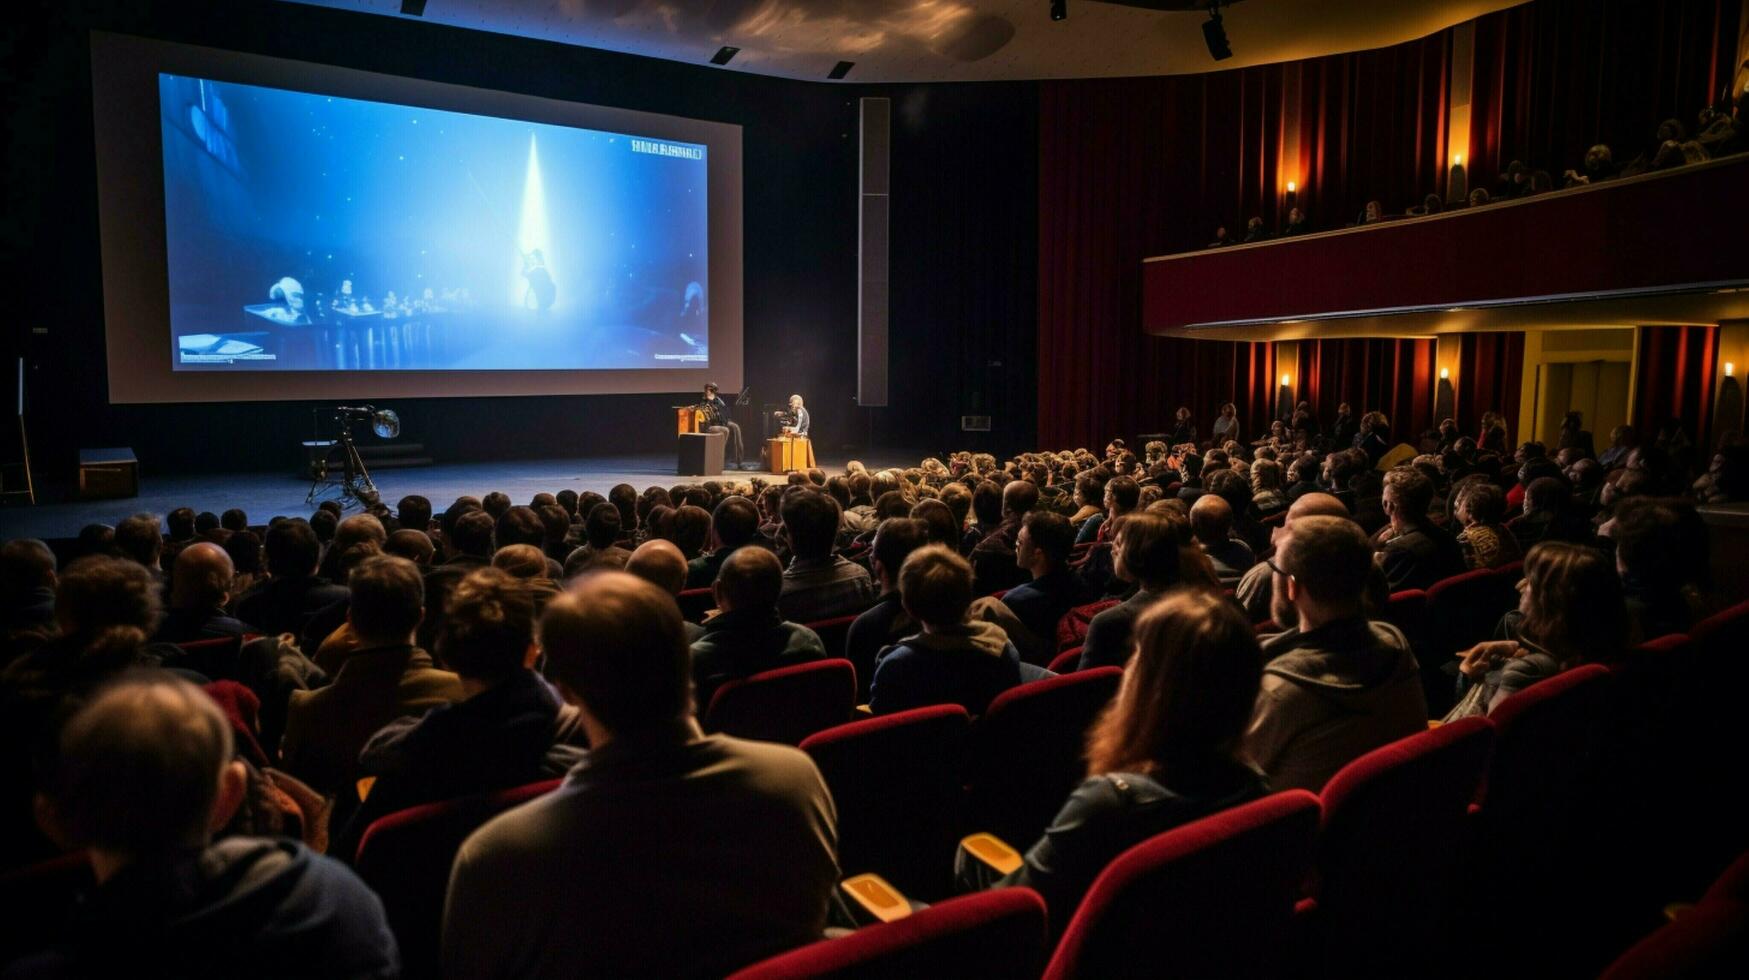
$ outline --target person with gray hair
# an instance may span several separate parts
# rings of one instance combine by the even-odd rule
[[[292,839],[244,837],[213,838],[243,803],[248,779],[244,763],[234,758],[231,725],[216,704],[194,684],[157,672],[118,682],[101,691],[62,727],[54,770],[37,808],[59,843],[86,851],[96,882],[66,934],[43,952],[15,966],[21,977],[117,976],[139,972],[144,963],[153,974],[188,977],[247,975],[261,968],[280,976],[390,978],[400,975],[399,954],[380,901],[350,870]]]

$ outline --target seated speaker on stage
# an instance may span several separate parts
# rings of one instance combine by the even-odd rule
[[[766,443],[767,468],[775,474],[810,468],[816,465],[810,439],[811,419],[799,394],[790,396],[787,411],[774,412],[773,416],[779,427],[779,435]]]
[[[809,436],[811,418],[804,406],[802,396],[795,394],[789,397],[788,411],[775,413],[784,434],[804,438]]]
[[[731,420],[728,405],[719,397],[717,385],[713,382],[704,385],[703,396],[700,404],[707,411],[706,431],[718,431],[726,433],[728,438],[727,454],[732,453],[735,467],[740,468],[743,463],[743,444],[741,431],[737,423]]]

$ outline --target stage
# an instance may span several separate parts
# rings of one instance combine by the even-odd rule
[[[161,516],[180,506],[216,513],[235,507],[245,509],[251,524],[260,525],[277,515],[307,516],[319,502],[304,503],[311,484],[284,471],[180,476],[143,473],[139,497],[85,501],[72,500],[59,488],[38,497],[44,504],[0,508],[0,540],[22,537],[49,539],[74,537],[83,526],[93,523],[112,524],[141,511]],[[727,471],[719,477],[677,477],[672,454],[444,464],[400,469],[384,469],[372,474],[384,502],[392,509],[400,498],[413,493],[427,497],[438,512],[462,494],[478,496],[501,490],[516,504],[526,504],[537,493],[563,490],[606,492],[617,483],[628,483],[637,488],[718,481],[741,482],[757,477],[780,482],[785,478],[762,471]],[[858,458],[872,470],[892,466],[915,466],[923,454],[878,451]],[[829,473],[840,472],[850,457],[820,458],[819,463]],[[332,490],[319,500],[335,498]]]

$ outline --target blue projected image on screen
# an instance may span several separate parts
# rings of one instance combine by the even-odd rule
[[[696,368],[708,365],[707,147],[691,143],[159,74],[173,365],[179,370],[351,371]]]

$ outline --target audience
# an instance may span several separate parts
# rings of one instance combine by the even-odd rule
[[[86,849],[96,885],[80,906],[76,919],[52,949],[9,971],[9,975],[66,978],[140,974],[183,977],[237,976],[259,969],[276,976],[388,978],[399,976],[399,954],[380,900],[344,866],[288,838],[212,837],[244,803],[248,775],[235,756],[231,723],[207,695],[186,681],[158,673],[110,685],[70,719],[60,734],[57,765],[42,798],[45,821],[61,844]]]
[[[678,608],[660,588],[623,573],[603,572],[584,577],[550,605],[538,628],[548,670],[566,701],[577,706],[592,748],[559,789],[491,820],[464,842],[452,869],[443,933],[443,973],[455,977],[718,976],[762,957],[819,938],[838,877],[834,804],[811,760],[791,747],[702,734],[692,718],[687,643]]]
[[[824,658],[827,653],[820,638],[812,629],[783,619],[777,606],[783,583],[783,566],[774,553],[759,546],[737,549],[723,560],[711,589],[718,612],[703,624],[702,634],[690,641],[691,660],[696,710],[702,717],[718,687],[728,680],[744,678],[763,671]]]
[[[1403,633],[1391,624],[1367,620],[1365,594],[1373,561],[1368,539],[1353,522],[1341,517],[1303,516],[1282,535],[1271,567],[1274,572],[1272,618],[1286,630],[1263,640],[1264,674],[1245,744],[1250,758],[1268,775],[1271,789],[1305,788],[1317,793],[1336,771],[1363,753],[1426,728],[1427,710],[1417,662]]]
[[[52,631],[55,614],[56,560],[52,551],[41,540],[17,539],[0,546],[0,636],[7,638],[8,651],[0,660],[0,667],[10,660],[11,638],[20,633]]]
[[[1464,529],[1456,536],[1468,569],[1494,568],[1518,560],[1522,553],[1513,532],[1500,523],[1505,511],[1505,496],[1497,486],[1478,476],[1460,484],[1455,495],[1453,516]]]
[[[316,574],[320,561],[320,543],[309,523],[299,520],[284,520],[268,528],[264,544],[268,577],[239,598],[236,605],[236,617],[265,633],[301,635],[311,616],[318,611],[346,598],[347,588],[327,582]]]
[[[1429,514],[1434,488],[1427,476],[1412,468],[1398,468],[1388,472],[1384,478],[1383,507],[1390,522],[1375,538],[1378,560],[1392,592],[1410,589],[1426,589],[1434,583],[1462,572],[1466,567],[1462,548],[1451,534],[1434,522]]]
[[[724,496],[711,514],[710,529],[711,550],[694,558],[689,562],[686,589],[709,588],[717,579],[719,569],[730,555],[743,546],[755,543],[759,532],[759,514],[754,504],[743,496]]]
[[[1020,584],[1025,578],[1015,561],[1016,545],[1022,521],[1038,505],[1039,491],[1036,485],[1023,479],[1007,483],[1002,493],[1001,522],[995,527],[988,530],[971,552],[970,559],[974,572],[975,594],[982,595]]]
[[[1001,626],[968,617],[974,591],[971,564],[941,545],[928,545],[913,552],[905,560],[899,572],[899,591],[904,611],[920,625],[920,631],[899,641],[880,655],[870,686],[869,707],[876,715],[936,704],[957,704],[978,715],[997,694],[1020,683],[1049,673],[1023,662]]]
[[[1256,562],[1253,552],[1247,544],[1231,537],[1233,526],[1233,509],[1222,496],[1207,494],[1196,500],[1189,510],[1189,521],[1197,544],[1209,560],[1220,586],[1228,588],[1234,587]]]
[[[1060,514],[1048,511],[1034,511],[1027,514],[1016,538],[1016,564],[1030,579],[1006,591],[1001,600],[1032,635],[1047,643],[1054,642],[1057,624],[1070,609],[1092,599],[1069,565],[1075,533],[1070,521]]]
[[[366,559],[349,575],[347,623],[352,643],[331,683],[322,688],[291,693],[281,754],[285,769],[320,791],[333,793],[357,773],[359,754],[373,734],[396,718],[422,714],[433,707],[465,699],[467,693],[457,674],[436,668],[430,654],[416,646],[414,635],[425,615],[424,590],[417,567],[403,559],[380,555]]]
[[[1199,555],[1189,560],[1183,553],[1191,537],[1188,521],[1174,514],[1144,512],[1127,514],[1115,521],[1114,571],[1117,578],[1135,587],[1135,593],[1121,603],[1098,613],[1090,622],[1078,667],[1123,666],[1133,649],[1132,632],[1135,621],[1150,604],[1177,587],[1213,586],[1214,578]]]
[[[157,642],[178,643],[223,638],[240,638],[246,633],[259,631],[224,612],[230,600],[230,587],[233,576],[233,565],[224,548],[209,542],[196,542],[182,549],[176,557],[170,597],[170,606],[154,638]]]
[[[1135,623],[1135,648],[1118,695],[1087,734],[1087,778],[1070,796],[1043,836],[1026,850],[1023,866],[993,883],[998,887],[1025,886],[1040,892],[1059,933],[1092,883],[1111,860],[1130,847],[1174,827],[1261,796],[1266,792],[1265,778],[1245,761],[1242,744],[1257,696],[1262,658],[1253,630],[1240,614],[1215,594],[1183,590],[1152,605]],[[975,867],[962,856],[962,872]]]
[[[793,557],[784,572],[779,611],[788,619],[800,622],[815,622],[862,612],[877,598],[875,585],[868,570],[833,552],[839,524],[839,505],[828,494],[806,489],[786,491],[781,507],[782,531]]]

